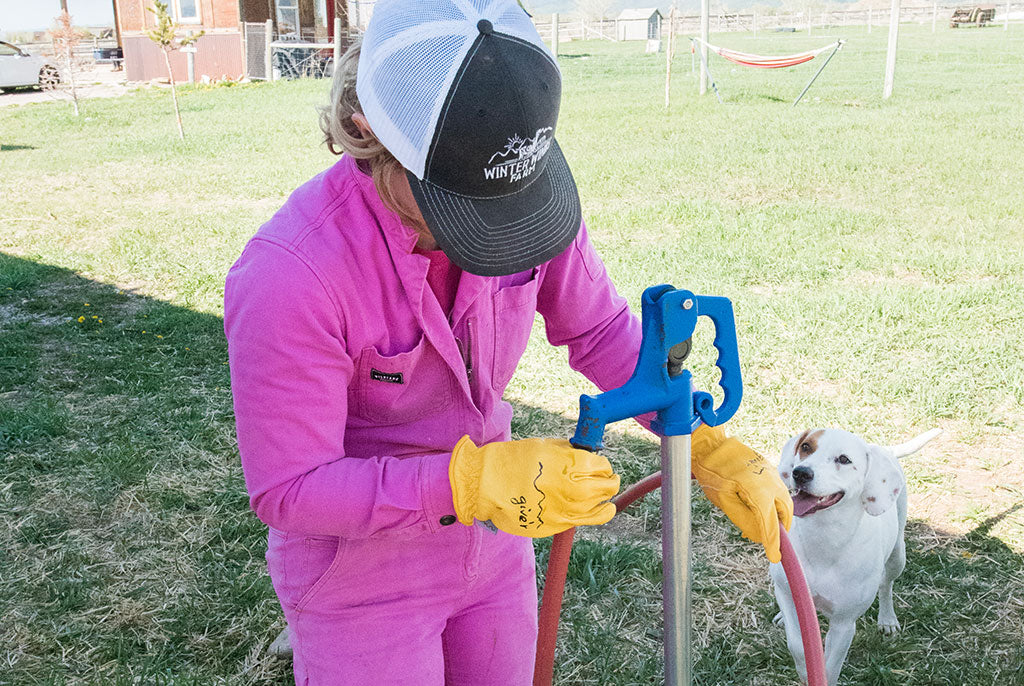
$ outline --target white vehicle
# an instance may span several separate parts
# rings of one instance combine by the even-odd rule
[[[60,76],[58,68],[44,58],[27,53],[14,45],[0,40],[0,88],[9,88],[21,86],[44,86],[60,82]]]

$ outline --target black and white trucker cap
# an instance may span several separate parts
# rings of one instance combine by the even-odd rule
[[[576,237],[582,218],[577,190],[566,161],[554,137],[560,103],[561,83],[559,68],[524,10],[513,0],[379,0],[363,39],[358,69],[357,94],[364,113],[376,136],[406,169],[415,200],[439,246],[454,263],[470,273],[487,276],[506,275],[530,269],[560,254]]]

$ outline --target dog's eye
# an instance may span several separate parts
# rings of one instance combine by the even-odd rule
[[[837,462],[844,465],[851,464],[851,460],[845,455],[839,455],[836,459]]]
[[[800,451],[803,453],[808,453],[812,452],[812,450],[810,444],[806,442],[805,442],[800,445]]]

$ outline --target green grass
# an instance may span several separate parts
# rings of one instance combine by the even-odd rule
[[[1022,683],[1024,614],[1024,440],[1024,203],[1024,128],[1024,31],[950,30],[903,26],[895,97],[880,100],[886,32],[842,29],[849,41],[798,108],[789,105],[818,65],[769,72],[737,69],[714,57],[711,65],[726,104],[697,96],[685,43],[674,62],[672,107],[664,109],[664,55],[643,55],[641,44],[563,43],[564,95],[558,137],[576,175],[590,232],[620,290],[636,307],[643,287],[664,282],[733,299],[738,321],[746,394],[732,430],[771,457],[788,436],[812,425],[841,426],[875,441],[898,441],[937,425],[946,434],[905,464],[912,494],[907,571],[895,588],[903,633],[891,640],[875,635],[873,609],[862,621],[843,675],[849,684],[1008,685]],[[246,240],[296,186],[331,163],[316,126],[314,107],[326,100],[326,81],[182,89],[186,143],[177,142],[168,92],[145,89],[124,98],[86,101],[78,119],[61,102],[0,109],[0,460],[0,614],[4,617],[0,683],[150,684],[289,683],[290,666],[263,653],[283,623],[263,563],[264,528],[249,511],[236,449],[221,319],[223,277]],[[659,516],[653,495],[607,527],[581,532],[570,571],[556,670],[558,684],[648,684],[661,679]],[[796,683],[782,632],[771,625],[774,609],[764,559],[696,492],[694,519],[697,683]],[[509,391],[517,435],[566,435],[572,431],[578,394],[592,390],[544,340],[540,323]],[[657,470],[657,445],[639,429],[623,425],[610,430],[608,453],[627,484]],[[769,55],[794,52],[833,40],[817,34],[716,35],[713,42]],[[715,383],[709,331],[700,329],[693,361],[702,386]]]

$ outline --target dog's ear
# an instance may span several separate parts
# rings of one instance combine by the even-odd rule
[[[867,445],[867,470],[861,495],[862,504],[866,512],[871,515],[876,516],[883,514],[894,504],[902,488],[902,480],[897,462],[889,449],[874,445]]]
[[[780,473],[791,471],[794,465],[794,461],[796,457],[796,445],[797,437],[793,437],[786,442],[781,450],[778,469]]]

